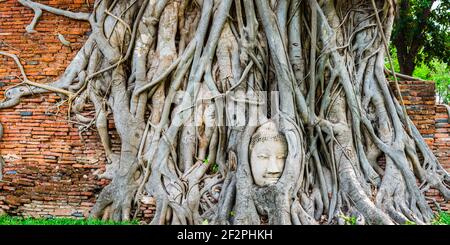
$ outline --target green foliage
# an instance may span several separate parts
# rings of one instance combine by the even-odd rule
[[[445,63],[437,60],[433,60],[427,65],[423,63],[416,67],[413,74],[414,77],[418,77],[425,80],[430,80],[436,82],[436,90],[438,94],[441,99],[441,103],[450,103],[450,67]]]
[[[430,17],[425,19],[428,25],[426,31],[426,36],[427,40],[424,45],[423,54],[419,61],[423,61],[426,64],[433,61],[433,59],[437,59],[442,61],[450,65],[450,1],[444,0],[446,1],[439,1],[440,3],[437,8],[432,11]],[[424,2],[423,0],[419,0],[416,2]]]
[[[217,163],[213,163],[215,164],[212,164],[212,166],[211,170],[213,174],[218,173],[219,169],[219,165]]]
[[[419,66],[414,72],[414,75],[421,76],[423,73],[428,72],[426,75],[430,78],[428,79],[436,82],[436,89],[443,103],[450,104],[450,67],[445,63],[435,60],[430,63],[431,64],[430,68],[424,65]]]
[[[207,158],[202,161],[204,163],[202,164],[208,165],[209,163],[210,165],[210,169],[211,173],[215,174],[216,173],[219,171],[219,167],[217,163],[212,163],[210,164],[209,159],[209,157],[205,157]]]
[[[436,60],[438,59],[434,59],[427,64],[425,63],[421,63],[415,67],[415,69],[412,75],[414,77],[429,81],[434,81],[436,84],[436,91],[440,98],[440,103],[450,104],[450,69],[449,65],[442,61]],[[390,51],[393,61],[394,71],[399,72],[400,71],[396,48],[391,45]],[[391,70],[389,63],[386,58],[385,67],[390,70]],[[391,76],[390,78],[392,81],[393,79]]]
[[[450,213],[446,212],[440,212],[432,222],[433,225],[450,225]]]
[[[415,222],[407,220],[404,225],[417,225]]]
[[[346,225],[356,225],[356,217],[353,216],[349,217],[351,216],[347,216],[342,214],[338,216],[345,220]]]
[[[203,163],[206,165],[210,164],[209,163],[209,161],[208,156],[207,158],[203,160]]]
[[[394,71],[398,73],[400,72],[400,68],[398,60],[397,51],[394,45],[391,44],[389,47],[389,49],[392,61],[394,67]],[[389,70],[392,70],[392,68],[390,65],[388,58],[386,56],[385,61],[385,68]]]
[[[436,59],[448,64],[450,63],[450,1],[424,0],[401,0],[399,13],[394,24],[394,28],[392,34],[392,38],[398,49],[400,44],[405,48],[405,52],[412,53],[416,64],[423,63],[427,65],[431,62]]]
[[[6,215],[0,217],[0,225],[137,225],[139,221],[135,220],[126,222],[104,221],[96,219],[82,219],[60,218],[32,218],[14,217]]]

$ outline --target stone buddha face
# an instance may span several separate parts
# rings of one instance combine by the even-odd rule
[[[258,186],[266,186],[277,183],[282,174],[284,167],[287,154],[287,145],[285,137],[278,130],[276,124],[272,121],[268,121],[259,127],[252,137],[250,144],[250,162],[254,183]]]

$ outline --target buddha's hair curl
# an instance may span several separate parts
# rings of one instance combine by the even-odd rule
[[[277,142],[281,142],[286,148],[287,146],[287,142],[285,136],[279,131],[277,126],[275,122],[271,120],[269,120],[260,126],[256,131],[251,138],[249,149],[252,151],[255,145],[260,142],[266,142],[270,141]]]

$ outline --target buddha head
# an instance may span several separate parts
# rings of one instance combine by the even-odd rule
[[[284,167],[287,154],[287,143],[285,137],[279,132],[275,122],[269,120],[269,121],[261,125],[252,136],[250,143],[250,165],[254,181],[257,186],[266,186],[277,183],[282,174]]]

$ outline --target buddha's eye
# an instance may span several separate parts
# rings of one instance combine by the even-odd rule
[[[268,156],[266,155],[258,155],[258,158],[261,159],[268,159]]]
[[[284,155],[279,155],[281,156],[277,156],[277,159],[284,159],[287,157]]]

